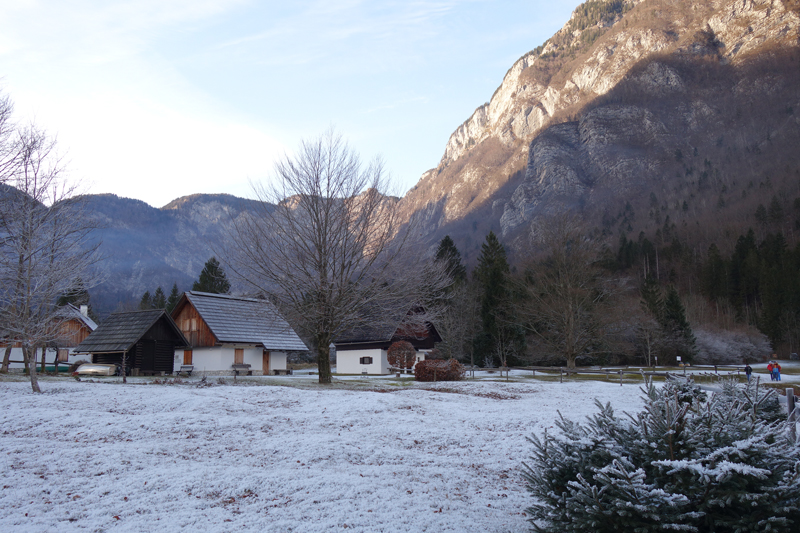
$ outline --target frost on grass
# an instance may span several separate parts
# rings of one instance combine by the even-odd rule
[[[466,381],[397,387],[379,385],[389,393],[341,388],[246,386],[244,381],[201,387],[195,378],[148,386],[63,381],[43,383],[44,395],[34,395],[26,382],[0,381],[0,399],[6,407],[0,414],[0,467],[4,471],[0,499],[0,531],[29,532],[56,531],[196,531],[313,532],[326,531],[387,532],[406,531],[502,533],[527,529],[523,512],[528,496],[517,470],[528,434],[552,427],[559,411],[580,420],[592,412],[594,396],[627,411],[641,407],[637,386],[600,383],[483,382]]]
[[[584,424],[563,418],[556,423],[559,433],[531,437],[534,455],[522,471],[535,501],[528,509],[534,530],[547,532],[612,531],[708,531],[727,532],[762,531],[791,532],[800,530],[800,447],[791,440],[775,392],[726,382],[720,392],[707,396],[690,381],[679,380],[659,389],[651,385],[644,390],[645,409],[634,416],[618,418],[610,404],[596,403],[599,411]]]

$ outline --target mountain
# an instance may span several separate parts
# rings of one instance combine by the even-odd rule
[[[398,204],[406,219],[415,222],[432,249],[446,233],[452,237],[468,263],[473,264],[489,229],[501,235],[512,256],[527,249],[533,223],[566,209],[578,211],[598,233],[611,237],[642,232],[665,239],[677,227],[703,251],[722,235],[734,237],[749,225],[758,226],[757,207],[776,203],[787,216],[777,222],[787,234],[800,227],[800,9],[799,0],[595,0],[579,5],[561,31],[514,63],[493,95],[453,132],[436,167],[426,172]],[[196,195],[180,198],[158,210],[141,202],[109,195],[87,196],[103,244],[105,281],[92,291],[93,303],[101,315],[138,300],[145,289],[188,289],[237,216],[257,208],[257,203],[227,195]]]
[[[566,209],[581,211],[588,222],[606,233],[653,231],[661,225],[681,225],[708,238],[750,222],[757,205],[776,195],[790,212],[792,199],[798,195],[800,128],[800,68],[799,55],[800,1],[764,1],[612,0],[580,4],[564,27],[540,47],[526,54],[513,64],[490,100],[452,133],[438,166],[426,172],[401,202],[406,218],[415,221],[433,242],[450,233],[468,260],[473,260],[488,229],[498,232],[514,251],[526,248],[532,222]]]
[[[197,194],[180,198],[159,209],[140,201],[109,194],[85,196],[87,210],[98,228],[92,238],[102,241],[100,251],[103,258],[100,264],[102,282],[91,290],[93,308],[102,316],[121,306],[125,307],[137,302],[146,289],[153,292],[160,285],[167,295],[175,282],[181,290],[188,290],[197,278],[205,263],[219,248],[225,232],[242,213],[256,211],[260,203],[224,194]]]

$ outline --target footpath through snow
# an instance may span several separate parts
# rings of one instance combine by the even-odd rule
[[[568,383],[460,382],[415,386],[389,392],[246,385],[200,388],[190,385],[154,385],[44,381],[44,394],[34,395],[26,382],[0,382],[0,466],[3,472],[0,499],[0,530],[17,532],[70,531],[211,531],[512,532],[528,530],[523,510],[530,502],[517,468],[530,454],[526,437],[552,427],[559,409],[567,418],[580,419],[596,411],[593,400],[610,401],[618,412],[640,410],[640,386],[597,382]]]

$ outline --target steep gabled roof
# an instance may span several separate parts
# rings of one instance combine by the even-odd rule
[[[266,300],[239,297],[193,291],[189,291],[183,295],[194,307],[219,343],[261,344],[268,350],[307,351],[307,347],[278,311],[273,304]],[[174,313],[181,307],[180,302]]]
[[[92,331],[96,330],[98,326],[91,318],[83,314],[79,308],[71,303],[67,303],[65,307],[65,311],[63,316],[68,319],[72,319],[73,318],[80,321],[85,325]]]
[[[358,326],[343,333],[334,340],[334,345],[347,345],[381,343],[388,343],[398,340],[420,340],[430,337],[435,342],[442,342],[441,337],[433,324],[425,321],[424,328],[421,324],[417,326],[405,326],[406,318],[418,311],[410,310],[404,318],[394,323],[380,322],[376,319],[373,323]]]
[[[84,353],[103,353],[128,351],[143,337],[158,320],[164,318],[181,340],[184,345],[188,344],[182,334],[166,311],[161,309],[117,313],[111,314],[82,342],[75,348],[75,352]]]

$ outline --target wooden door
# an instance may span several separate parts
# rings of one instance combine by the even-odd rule
[[[184,350],[183,355],[183,365],[193,365],[192,361],[193,353],[191,349],[187,350]]]
[[[236,348],[235,351],[234,364],[243,364],[243,351],[245,351],[241,348]]]
[[[263,375],[268,375],[270,372],[270,352],[266,350],[264,350],[262,356],[262,369]]]

